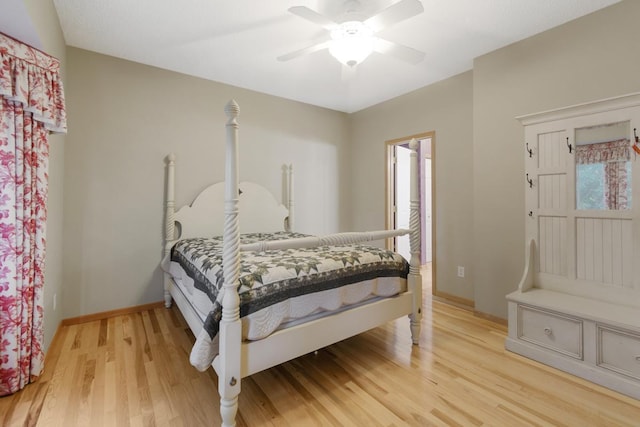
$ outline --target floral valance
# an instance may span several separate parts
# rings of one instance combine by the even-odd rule
[[[614,141],[581,145],[576,146],[576,155],[575,159],[577,164],[586,164],[601,163],[613,161],[625,161],[630,160],[630,139],[621,139]]]
[[[0,33],[0,96],[11,101],[21,103],[25,111],[31,112],[35,120],[42,122],[48,131],[66,133],[67,129],[65,105],[62,81],[59,73],[60,65],[58,60],[38,50]]]

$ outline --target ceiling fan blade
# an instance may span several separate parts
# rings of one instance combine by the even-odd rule
[[[305,6],[295,6],[288,9],[289,12],[304,19],[305,19],[330,31],[334,29],[337,25],[337,23],[325,16]]]
[[[376,32],[402,21],[424,12],[424,8],[422,4],[419,0],[400,0],[400,1],[388,7],[365,21],[365,24],[375,32]]]
[[[374,45],[374,51],[384,54],[388,54],[411,64],[417,64],[425,58],[425,53],[415,49],[379,38],[376,38]]]
[[[287,61],[298,57],[303,55],[310,54],[329,47],[329,41],[325,41],[317,44],[282,55],[276,58],[279,61]]]

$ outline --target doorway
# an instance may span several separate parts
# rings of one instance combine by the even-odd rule
[[[418,150],[420,209],[422,236],[421,245],[421,263],[431,274],[432,291],[435,287],[435,241],[434,237],[435,221],[433,213],[435,181],[435,131],[396,139],[386,142],[386,225],[388,229],[409,228],[410,168],[410,151],[408,147],[410,140],[415,138],[419,142]],[[387,239],[387,248],[397,251],[406,258],[410,258],[409,241],[409,235]]]

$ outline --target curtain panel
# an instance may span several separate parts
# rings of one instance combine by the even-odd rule
[[[605,202],[609,210],[625,210],[630,208],[627,193],[629,178],[627,174],[626,162],[618,161],[605,163]]]
[[[43,368],[43,297],[48,182],[49,132],[66,132],[66,118],[62,83],[59,73],[59,60],[0,33],[0,299],[0,396],[16,392],[40,374]]]

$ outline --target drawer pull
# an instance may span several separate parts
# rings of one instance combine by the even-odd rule
[[[640,355],[636,356],[635,355],[635,360],[638,362],[640,362]]]
[[[552,333],[552,329],[549,327],[545,327],[544,329],[544,333],[548,336],[550,336]]]

